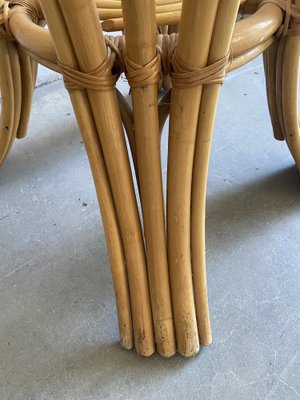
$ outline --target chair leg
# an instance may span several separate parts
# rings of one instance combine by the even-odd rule
[[[3,37],[0,41],[0,88],[2,100],[1,108],[0,137],[0,165],[4,162],[14,142],[15,138],[22,138],[26,136],[29,120],[33,95],[37,72],[37,64],[14,42]]]
[[[299,170],[300,168],[300,132],[298,116],[298,78],[299,70],[300,40],[298,36],[288,36],[277,41],[269,48],[264,52],[264,65],[266,78],[268,102],[271,119],[274,132],[274,137],[279,140],[285,140]]]
[[[36,80],[37,72],[37,63],[28,56],[25,53],[19,45],[18,50],[20,63],[21,73],[21,87],[22,95],[21,112],[18,129],[16,135],[17,138],[20,139],[25,137],[27,132],[30,115],[33,95]]]
[[[264,67],[266,82],[266,88],[268,104],[270,116],[274,134],[274,138],[278,140],[284,140],[284,136],[282,124],[282,119],[280,120],[279,111],[277,105],[277,81],[282,79],[279,79],[281,69],[278,61],[279,49],[279,41],[275,40],[273,44],[265,51],[263,55]]]
[[[133,108],[138,169],[146,246],[147,266],[154,327],[157,349],[160,354],[166,357],[174,355],[176,350],[169,280],[166,244],[164,209],[160,152],[160,140],[158,114],[158,104],[157,82],[154,83],[131,88],[131,93]],[[155,38],[156,34],[155,5],[154,1],[141,2],[140,0],[122,0],[126,44],[126,52],[129,59],[137,65],[143,66],[152,61],[156,55],[156,47]]]
[[[203,89],[198,120],[193,170],[192,190],[191,225],[191,238],[192,260],[193,279],[197,319],[200,342],[203,346],[211,344],[211,332],[207,294],[205,252],[205,215],[206,189],[210,149],[217,103],[221,85],[207,85]],[[226,56],[229,50],[230,41],[232,36],[234,23],[238,11],[239,1],[232,1],[229,5],[227,0],[220,0],[216,17],[208,58],[208,64],[212,64]],[[225,28],[223,21],[227,21]]]
[[[199,341],[193,284],[191,258],[191,239],[190,235],[191,225],[191,190],[195,144],[199,109],[202,92],[202,85],[193,87],[181,88],[173,87],[171,101],[168,164],[167,197],[168,250],[170,277],[177,345],[179,353],[185,356],[194,356],[199,350]],[[191,65],[196,65],[202,67],[207,64],[208,52],[216,14],[219,1],[201,2],[197,0],[191,0],[183,3],[181,23],[177,49],[178,58]],[[201,18],[205,15],[206,19]]]
[[[300,40],[299,36],[291,36],[286,39],[282,60],[282,79],[281,83],[282,87],[281,94],[283,121],[286,142],[298,168],[300,171],[300,132],[298,110],[298,89],[299,67],[300,45]]]
[[[130,295],[135,347],[139,353],[148,356],[154,352],[154,343],[151,311],[145,261],[144,247],[137,207],[121,119],[114,88],[105,91],[77,90],[69,91],[78,120],[90,126],[90,122],[85,120],[82,110],[87,104],[98,134],[113,199],[108,200],[110,204],[104,203],[104,208],[114,205],[124,248]],[[42,0],[41,4],[44,10],[50,30],[56,44],[59,58],[63,63],[85,72],[93,70],[104,62],[106,55],[106,48],[102,32],[99,33],[99,23],[93,0],[75,0],[71,2],[64,0],[55,1],[55,6],[53,6],[54,0]],[[74,95],[78,96],[82,93],[87,95],[86,101],[81,99],[76,103]],[[84,37],[78,27],[81,23],[86,26]],[[115,243],[108,238],[112,251],[115,251]],[[111,222],[108,218],[106,234],[110,232]],[[118,274],[112,275],[119,279]],[[112,269],[116,266],[111,264]]]
[[[0,88],[2,101],[1,102],[0,136],[0,165],[4,162],[12,146],[15,139],[20,117],[21,99],[21,85],[20,66],[18,54],[15,44],[11,41],[2,38],[0,41]]]

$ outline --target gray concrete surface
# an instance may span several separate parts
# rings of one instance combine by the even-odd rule
[[[300,178],[285,144],[273,140],[266,104],[262,66],[260,59],[229,77],[223,88],[217,117],[208,185],[207,240],[208,280],[214,343],[191,360],[176,356],[167,360],[155,355],[145,360],[132,351],[122,350],[119,345],[112,282],[107,259],[106,247],[95,194],[86,156],[70,103],[61,80],[36,89],[28,138],[17,143],[0,173],[0,400],[63,400],[126,399],[277,400],[294,400],[300,398],[300,326],[299,315],[300,279]],[[167,135],[163,136],[163,158],[165,172]]]

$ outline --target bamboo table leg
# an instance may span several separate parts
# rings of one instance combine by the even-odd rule
[[[300,170],[300,131],[298,111],[298,90],[299,68],[300,46],[300,36],[292,36],[287,38],[285,45],[284,53],[282,61],[282,99],[282,104],[283,120],[285,132],[285,139],[298,168]],[[300,1],[297,2],[300,6]]]
[[[76,90],[70,92],[70,98],[72,102],[83,138],[89,159],[100,206],[106,236],[115,292],[118,316],[120,340],[122,346],[127,349],[133,348],[133,337],[131,311],[126,269],[121,238],[110,186],[100,144],[92,114],[87,96],[84,91]],[[66,26],[57,1],[54,8],[53,0],[44,0],[42,4],[44,12],[47,17],[49,27],[57,49],[59,59],[64,63],[75,68],[78,66]],[[62,37],[67,39],[63,41],[59,40]]]
[[[17,67],[15,63],[13,68],[12,66],[11,59],[11,53],[9,50],[11,43],[4,38],[0,39],[0,85],[2,100],[1,109],[0,132],[0,166],[5,159],[12,145],[16,135],[15,118],[15,95],[14,91],[15,85],[13,73],[13,69]]]
[[[144,249],[129,163],[121,121],[114,88],[106,91],[97,91],[87,90],[87,94],[100,141],[109,178],[121,232],[128,274],[133,321],[135,346],[138,352],[144,355],[149,355],[153,353],[154,349],[151,311],[144,253]],[[78,0],[71,2],[61,0],[59,2],[74,49],[80,70],[84,72],[95,70],[103,61],[106,56],[106,48],[102,34],[99,35],[99,27],[95,5],[93,1]],[[85,27],[85,36],[77,28],[81,25]]]
[[[158,352],[162,355],[168,357],[175,353],[175,342],[168,271],[165,232],[165,225],[162,184],[160,149],[160,136],[159,132],[157,83],[140,87],[132,87],[131,92],[132,96],[139,180],[141,193],[141,199],[144,221],[144,228],[146,243],[147,266],[156,341]],[[143,2],[139,0],[123,0],[122,4],[123,8],[126,43],[126,49],[129,59],[138,65],[143,66],[153,60],[156,55],[156,35],[155,4],[154,0]]]
[[[168,250],[173,307],[178,351],[185,356],[194,356],[199,350],[199,342],[194,299],[193,284],[192,279],[190,229],[191,188],[194,152],[199,109],[202,91],[202,86],[183,89],[173,87],[171,102],[169,143],[167,195]],[[196,0],[186,0],[183,4],[177,51],[178,56],[188,64],[202,67],[206,65],[211,37],[218,4],[218,0],[213,0],[204,2]]]
[[[264,52],[264,63],[266,79],[268,100],[270,114],[275,138],[281,140],[285,140],[294,159],[299,170],[300,168],[300,132],[298,112],[298,87],[299,67],[300,45],[300,40],[299,36],[288,36],[279,39],[269,48]],[[300,0],[295,0],[295,5],[300,7]]]
[[[206,188],[210,150],[216,109],[221,84],[206,85],[203,89],[198,120],[197,134],[194,159],[192,189],[192,214],[191,221],[192,243],[192,263],[194,288],[196,308],[198,326],[201,344],[206,345],[211,344],[211,332],[208,305],[206,281],[205,252],[205,216]],[[208,58],[208,64],[211,65],[224,57],[228,52],[239,4],[239,0],[231,1],[229,5],[227,0],[220,0],[219,3]],[[228,22],[224,26],[224,21]]]

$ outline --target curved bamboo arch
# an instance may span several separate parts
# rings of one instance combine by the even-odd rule
[[[282,21],[282,12],[278,6],[271,4],[266,4],[255,13],[246,18],[236,22],[231,43],[232,58],[240,58],[251,49],[266,41],[271,38],[278,29]],[[28,15],[19,12],[13,15],[10,20],[10,28],[13,35],[19,44],[34,57],[37,57],[38,61],[48,63],[48,67],[52,64],[57,64],[57,58],[55,49],[49,31],[41,26],[34,24]],[[249,61],[249,58],[245,59],[241,58],[245,63]],[[239,67],[244,64],[238,64]]]

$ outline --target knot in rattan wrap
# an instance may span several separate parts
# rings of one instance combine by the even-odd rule
[[[220,60],[212,64],[202,68],[193,66],[188,64],[179,58],[176,48],[172,57],[171,63],[172,67],[171,75],[173,87],[178,88],[189,88],[204,85],[219,84],[223,84],[226,76],[229,63],[229,59],[230,53]]]
[[[38,0],[14,0],[10,1],[4,0],[0,0],[0,38],[3,37],[14,40],[13,36],[10,29],[9,20],[13,14],[20,12],[28,16],[34,23],[38,23],[39,19],[42,19],[43,17],[42,11],[40,6]]]
[[[300,35],[300,8],[295,5],[292,0],[261,0],[259,7],[260,7],[268,3],[274,4],[281,8],[284,12],[284,18],[283,23],[280,27],[276,34],[278,38],[286,36],[293,36]]]
[[[120,73],[113,73],[113,67],[117,55],[119,60],[123,60],[118,47],[119,37],[105,37],[105,41],[107,45],[107,53],[105,58],[101,64],[94,70],[87,72],[83,72],[58,62],[59,67],[64,79],[65,88],[70,91],[75,90],[79,90],[108,91],[113,89]]]
[[[126,76],[131,88],[141,88],[158,83],[162,76],[161,65],[161,57],[158,52],[155,57],[148,63],[142,66],[135,63],[129,59],[125,52],[125,72]]]

